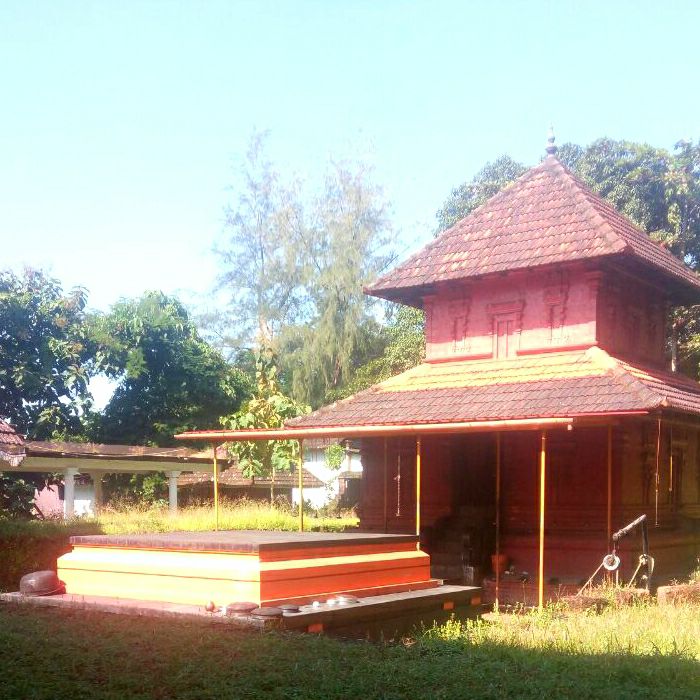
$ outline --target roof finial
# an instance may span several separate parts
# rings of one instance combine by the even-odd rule
[[[555,155],[558,149],[554,142],[555,142],[555,136],[553,126],[549,126],[546,150],[548,155]]]

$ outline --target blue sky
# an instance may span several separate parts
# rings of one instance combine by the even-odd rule
[[[234,165],[254,128],[271,130],[270,153],[282,171],[319,181],[329,157],[366,154],[392,203],[395,222],[406,250],[429,238],[435,224],[434,215],[453,187],[471,177],[484,163],[505,152],[531,165],[540,158],[550,121],[560,139],[584,143],[603,135],[671,147],[678,138],[700,138],[697,33],[700,22],[700,2],[505,2],[374,1],[202,2],[49,2],[4,0],[0,5],[0,232],[4,267],[20,268],[23,264],[50,269],[68,287],[79,283],[89,289],[92,307],[105,308],[118,298],[155,288],[205,298],[217,267],[210,248],[222,229],[223,208],[232,196]]]

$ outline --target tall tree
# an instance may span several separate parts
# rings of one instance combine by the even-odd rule
[[[359,366],[348,383],[329,393],[328,400],[333,401],[347,397],[419,364],[425,355],[424,314],[421,310],[408,306],[390,305],[389,323],[382,328],[382,340],[385,344],[381,354]]]
[[[221,262],[217,288],[229,298],[222,309],[208,319],[208,326],[217,328],[225,343],[237,347],[255,342],[260,347],[267,346],[274,342],[281,326],[294,320],[300,304],[299,289],[301,272],[297,253],[290,234],[298,215],[294,191],[284,187],[277,172],[265,154],[266,133],[255,133],[251,138],[244,162],[241,169],[235,202],[226,209],[226,220],[223,241],[214,249]]]
[[[325,400],[328,393],[340,387],[350,379],[355,367],[371,358],[380,348],[379,326],[372,312],[373,301],[363,294],[362,288],[389,264],[391,259],[392,233],[388,215],[388,206],[381,189],[372,182],[370,172],[363,164],[333,163],[327,175],[323,191],[315,200],[304,224],[295,229],[295,240],[303,261],[307,316],[305,324],[287,327],[281,339],[283,366],[289,377],[292,395],[303,402],[318,406]]]
[[[320,405],[327,393],[347,381],[355,367],[381,352],[379,325],[370,310],[372,302],[363,296],[362,287],[388,264],[391,235],[387,205],[380,188],[373,183],[369,169],[360,163],[332,163],[319,193],[314,196],[301,196],[311,189],[284,183],[264,153],[265,136],[255,135],[251,141],[235,206],[228,210],[225,238],[218,250],[220,265],[219,287],[231,293],[225,310],[216,321],[238,327],[238,346],[263,348],[274,347],[279,353],[284,388],[299,402]]]
[[[118,382],[114,394],[104,410],[98,431],[98,437],[108,442],[135,444],[172,445],[174,434],[185,430],[209,428],[218,423],[220,417],[236,410],[251,388],[245,376],[226,362],[219,352],[201,338],[183,305],[176,299],[157,292],[148,292],[138,299],[120,301],[112,307],[110,313],[93,318],[91,334],[98,347],[97,360],[100,370]]]
[[[84,289],[78,287],[65,294],[59,282],[40,271],[28,269],[21,276],[9,271],[0,271],[0,415],[16,425],[18,431],[36,439],[48,439],[56,432],[76,432],[80,430],[81,413],[89,408],[91,399],[88,389],[89,362],[92,351],[85,335],[84,312],[87,297]]]

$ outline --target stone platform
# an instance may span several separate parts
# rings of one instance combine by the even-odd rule
[[[182,532],[111,536],[107,535],[75,536],[70,539],[73,551],[59,558],[57,564],[59,578],[66,583],[66,594],[203,606],[208,600],[222,606],[234,602],[252,602],[264,607],[286,603],[307,604],[322,597],[349,594],[362,597],[393,594],[436,588],[440,582],[430,578],[430,557],[419,549],[416,536],[390,534],[245,531],[217,532]]]
[[[225,614],[224,608],[208,613],[203,606],[98,596],[64,594],[42,597],[30,597],[17,593],[0,593],[0,600],[6,604],[30,605],[43,607],[75,609],[125,615],[167,618],[187,618],[207,620],[214,624],[229,624],[236,627],[263,630],[283,630],[311,633],[325,633],[346,638],[379,639],[389,640],[415,632],[416,628],[442,622],[454,617],[461,619],[476,618],[481,614],[480,588],[444,585],[429,589],[399,593],[369,596],[348,604],[331,605],[322,600],[313,605],[302,605],[298,612],[281,611],[275,616],[258,616],[252,613],[235,615]]]

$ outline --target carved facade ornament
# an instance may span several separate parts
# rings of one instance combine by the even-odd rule
[[[469,325],[471,305],[471,297],[465,295],[450,300],[447,306],[448,310],[452,344],[452,352],[456,354],[463,354],[469,351],[470,346],[469,329]]]
[[[561,272],[556,272],[549,275],[546,280],[543,295],[545,306],[548,307],[547,312],[548,320],[550,328],[550,342],[561,340],[563,337],[563,330],[565,326],[569,292],[569,285],[568,276]]]

